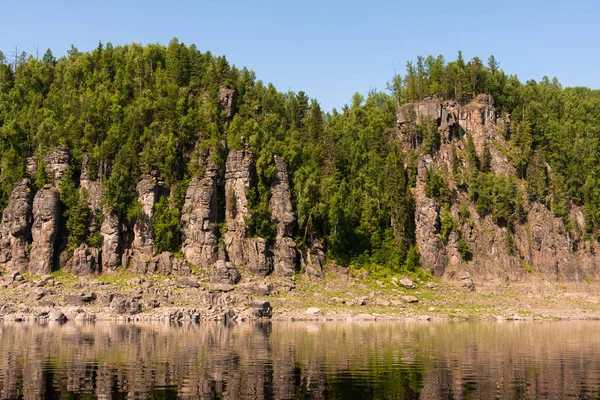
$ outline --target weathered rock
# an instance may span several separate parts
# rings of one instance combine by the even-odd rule
[[[476,288],[470,274],[468,271],[463,271],[458,274],[457,278],[459,287],[472,291]]]
[[[55,188],[59,188],[61,179],[64,173],[69,165],[70,156],[69,149],[65,146],[60,145],[56,147],[47,154],[44,159],[46,173],[52,179],[52,183]]]
[[[227,87],[222,84],[219,89],[219,97],[221,108],[227,113],[227,118],[231,118],[237,110],[237,105],[235,99],[235,90]]]
[[[427,97],[422,100],[417,102],[411,102],[404,105],[399,108],[397,114],[397,122],[399,127],[401,127],[412,119],[414,123],[421,124],[425,118],[430,118],[436,122],[440,122],[442,115],[442,99],[437,97]]]
[[[306,253],[306,264],[304,267],[307,274],[312,277],[315,278],[322,276],[323,268],[325,264],[325,242],[323,238],[319,238],[312,234],[308,239],[308,250]]]
[[[378,298],[377,297],[376,302],[375,300],[376,305],[382,306],[386,306],[386,307],[390,305],[392,303],[389,301],[384,299]]]
[[[434,199],[426,198],[417,202],[416,211],[416,227],[415,234],[420,252],[420,261],[422,266],[437,276],[441,276],[445,269],[446,263],[445,250],[439,237],[440,225],[438,207]]]
[[[271,217],[271,221],[276,227],[276,234],[274,242],[273,257],[274,270],[277,275],[286,277],[294,274],[296,270],[297,260],[297,256],[296,245],[293,239],[293,231],[296,221],[292,206],[287,167],[282,158],[275,156],[274,159],[277,170],[276,175],[271,187],[271,197],[270,201]]]
[[[269,301],[253,301],[250,306],[251,306],[253,313],[256,317],[263,318],[270,318],[272,315],[272,308]]]
[[[155,256],[152,261],[152,266],[148,269],[154,272],[159,272],[165,275],[188,275],[192,272],[185,260],[179,259],[175,257],[173,253],[169,252],[162,252]]]
[[[66,316],[62,311],[58,310],[51,310],[48,314],[48,320],[51,321],[65,322],[67,321],[67,317]]]
[[[404,287],[406,288],[413,289],[415,288],[415,285],[413,281],[408,277],[404,277],[404,278],[400,280],[400,284]]]
[[[26,172],[28,177],[31,178],[35,179],[37,177],[38,159],[37,157],[33,156],[32,157],[28,157],[26,161]]]
[[[29,266],[29,272],[35,275],[47,274],[51,272],[54,264],[55,242],[57,232],[60,207],[60,196],[58,191],[50,185],[45,185],[35,196],[33,206],[32,244]]]
[[[402,296],[401,298],[407,303],[415,303],[419,301],[417,297],[408,295],[406,296]]]
[[[225,246],[229,260],[238,267],[247,265],[247,258],[245,255],[246,221],[251,218],[248,206],[247,191],[251,186],[254,173],[254,159],[252,151],[247,147],[241,150],[229,152],[226,163],[225,185],[226,205],[226,226],[227,230],[224,235]]]
[[[102,201],[104,196],[104,186],[100,180],[92,178],[89,169],[89,155],[85,154],[83,159],[80,179],[81,195],[86,197],[88,207],[90,208],[93,218],[101,212]],[[94,221],[92,221],[92,226],[90,226],[90,231],[93,232],[99,227],[95,227]]]
[[[182,288],[198,288],[201,286],[199,282],[195,279],[189,278],[185,277],[187,278],[180,278],[176,283],[177,287]]]
[[[231,291],[235,289],[235,286],[230,284],[224,283],[210,283],[209,286],[209,290],[213,291],[214,292],[218,291],[219,292],[227,292]]]
[[[154,205],[158,202],[161,188],[164,184],[153,175],[146,174],[136,186],[136,191],[142,210],[141,216],[134,225],[134,239],[132,245],[132,250],[148,255],[154,255],[154,240],[152,230],[152,219],[154,211]]]
[[[228,262],[223,261],[219,259],[214,265],[211,271],[211,282],[216,283],[237,284],[241,279],[241,275],[234,265]]]
[[[262,238],[248,238],[245,242],[245,252],[247,259],[247,267],[250,272],[260,276],[266,276],[271,272],[273,268],[271,255],[268,248],[268,241]]]
[[[255,295],[260,296],[267,296],[271,294],[272,288],[270,284],[266,282],[260,282],[255,281],[251,282],[246,282],[240,285],[240,287]]]
[[[100,256],[100,249],[90,247],[86,244],[81,244],[73,253],[72,257],[67,264],[66,270],[72,274],[78,276],[92,276],[100,272],[101,263]]]
[[[319,308],[315,307],[310,307],[306,310],[306,314],[313,315],[322,314],[322,312]]]
[[[404,308],[404,302],[399,300],[392,299],[391,301],[390,299],[390,304],[395,307],[400,307]]]
[[[103,238],[102,255],[102,271],[114,271],[121,263],[120,255],[121,239],[119,219],[115,212],[106,206],[103,209],[104,218],[101,227],[100,231]]]
[[[79,293],[77,294],[67,294],[63,296],[64,299],[68,305],[75,306],[81,306],[89,303],[97,299],[94,293],[87,294],[83,293]]]
[[[114,312],[118,314],[128,314],[132,315],[140,313],[142,311],[142,307],[140,303],[136,300],[132,299],[126,299],[115,297],[110,304],[110,309]]]
[[[192,179],[186,193],[181,219],[182,246],[185,257],[192,264],[204,267],[214,264],[218,259],[218,236],[217,171],[213,164],[206,163],[204,177]]]
[[[21,179],[15,186],[12,192],[7,206],[2,215],[2,221],[0,225],[0,265],[4,264],[5,268],[9,271],[17,271],[22,272],[26,271],[28,263],[28,247],[31,242],[31,228],[33,220],[33,194],[29,179]]]

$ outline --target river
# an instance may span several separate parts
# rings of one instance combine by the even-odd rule
[[[599,398],[600,394],[600,322],[505,322],[371,322],[353,323],[323,322],[319,323],[291,322],[242,323],[238,324],[208,323],[198,324],[128,323],[0,323],[0,397],[32,399],[173,399],[177,398],[204,399],[443,399]]]

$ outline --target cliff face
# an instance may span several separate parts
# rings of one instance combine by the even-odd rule
[[[64,146],[51,151],[43,160],[52,182],[35,192],[29,179],[24,179],[16,185],[2,219],[0,227],[0,266],[9,271],[30,272],[39,276],[61,268],[76,275],[87,276],[113,271],[121,267],[137,273],[191,274],[191,266],[206,268],[216,283],[238,283],[239,274],[265,276],[273,272],[274,263],[278,276],[289,277],[297,270],[297,252],[293,234],[296,219],[293,211],[287,168],[283,159],[275,156],[276,174],[271,189],[271,221],[276,231],[274,240],[249,236],[246,223],[252,218],[249,208],[248,192],[255,183],[254,155],[249,147],[228,153],[224,176],[219,178],[218,168],[210,161],[205,162],[200,176],[192,178],[187,188],[180,219],[182,260],[169,252],[159,252],[155,242],[153,226],[155,207],[162,196],[171,196],[170,189],[155,172],[144,174],[135,188],[141,212],[137,219],[128,223],[120,220],[116,213],[103,203],[105,189],[102,178],[92,178],[88,166],[88,157],[84,155],[79,182],[80,194],[87,204],[90,216],[86,223],[87,237],[100,234],[101,244],[98,248],[84,242],[73,251],[66,251],[62,238],[65,237],[60,190],[60,182],[70,161],[69,150]],[[35,176],[38,162],[32,157],[27,164],[28,175]],[[224,106],[235,107],[230,92]],[[225,203],[224,212],[219,208]],[[225,229],[220,231],[220,222]]]
[[[8,207],[4,210],[0,227],[0,264],[4,264],[9,272],[23,272],[27,270],[28,262],[28,246],[31,242],[31,228],[33,221],[33,192],[29,179],[23,179],[15,186],[9,200]]]
[[[187,261],[195,265],[206,267],[215,263],[218,259],[218,213],[217,190],[217,168],[211,163],[206,162],[204,176],[193,178],[187,190],[181,218],[183,252]]]
[[[424,152],[418,158],[416,185],[414,189],[416,237],[421,265],[436,276],[466,282],[475,281],[476,286],[499,287],[511,282],[520,282],[532,279],[541,279],[556,282],[582,282],[586,279],[597,279],[600,260],[593,250],[597,244],[582,239],[575,233],[584,231],[583,217],[578,207],[573,207],[571,220],[577,226],[569,232],[562,219],[555,217],[551,211],[542,204],[528,201],[524,195],[525,218],[509,227],[496,224],[490,215],[480,215],[473,202],[472,195],[459,184],[461,177],[456,176],[453,166],[453,154],[458,155],[460,169],[467,169],[467,133],[471,135],[477,155],[482,159],[487,144],[490,172],[495,175],[512,177],[519,190],[522,186],[504,151],[509,145],[504,136],[510,128],[510,118],[501,116],[494,106],[494,99],[487,95],[479,95],[469,102],[462,104],[437,98],[427,98],[422,101],[405,104],[398,109],[397,120],[400,131],[406,133],[409,124],[432,120],[437,124],[441,145],[431,155]],[[438,199],[428,196],[425,189],[428,171],[436,170],[445,176],[452,196],[447,212],[457,226],[447,237],[443,237],[442,226],[442,204]],[[460,251],[467,244],[470,255]],[[405,136],[404,140],[410,143],[410,138]]]

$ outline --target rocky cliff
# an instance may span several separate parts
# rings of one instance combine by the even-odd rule
[[[587,279],[597,279],[597,270],[600,260],[593,250],[597,243],[582,238],[577,232],[584,232],[583,216],[578,208],[573,205],[570,219],[575,227],[569,230],[562,219],[557,217],[543,204],[528,201],[527,196],[522,196],[524,216],[515,224],[500,224],[489,215],[480,215],[473,201],[473,194],[464,188],[462,174],[469,170],[467,150],[470,135],[477,155],[482,159],[487,155],[491,174],[513,180],[517,189],[516,197],[521,195],[523,183],[519,180],[506,154],[510,144],[504,139],[510,132],[510,116],[503,116],[494,108],[494,99],[487,95],[480,95],[467,102],[444,101],[440,98],[428,98],[399,107],[397,117],[400,138],[409,146],[415,147],[410,132],[418,124],[435,122],[440,138],[440,146],[432,152],[420,151],[416,172],[416,185],[413,190],[415,201],[415,233],[422,266],[437,276],[454,280],[467,288],[478,286],[499,287],[511,282],[521,282],[529,280],[547,280],[553,282],[582,282]],[[446,178],[451,198],[449,203],[427,193],[427,175],[435,170]],[[455,225],[444,233],[443,218]],[[449,214],[444,216],[444,206]]]
[[[95,245],[85,242],[73,250],[67,251],[61,238],[66,237],[64,225],[64,206],[61,201],[60,182],[71,160],[68,148],[61,146],[49,152],[44,161],[51,183],[36,191],[28,178],[16,184],[0,226],[0,267],[8,271],[29,272],[36,275],[46,274],[60,268],[79,276],[87,276],[114,271],[121,267],[136,273],[190,274],[193,266],[206,268],[215,283],[234,284],[240,280],[238,270],[247,276],[265,276],[274,271],[281,277],[291,277],[297,270],[297,251],[293,236],[296,219],[292,205],[287,167],[281,157],[274,158],[277,173],[272,182],[270,203],[272,224],[276,233],[271,240],[249,235],[247,225],[251,218],[248,194],[255,182],[254,155],[248,146],[228,154],[225,169],[221,171],[208,159],[204,162],[199,175],[192,178],[187,188],[181,211],[181,249],[184,259],[170,252],[159,252],[154,237],[153,222],[156,205],[161,198],[172,196],[171,190],[156,172],[143,173],[136,187],[139,216],[133,221],[123,221],[104,201],[106,175],[101,174],[96,178],[89,173],[89,157],[84,155],[79,180],[79,193],[90,211],[85,227],[87,237],[99,235]],[[35,177],[38,159],[31,158],[27,165],[28,174]]]

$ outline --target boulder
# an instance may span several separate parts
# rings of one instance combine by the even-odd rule
[[[132,315],[140,313],[142,310],[142,306],[137,300],[133,299],[125,299],[118,297],[114,297],[110,304],[110,310],[118,314],[127,314]]]
[[[51,321],[65,322],[67,321],[67,317],[66,316],[62,311],[53,309],[48,314],[48,320]]]
[[[178,279],[176,283],[177,287],[182,288],[198,288],[201,286],[199,282],[195,279],[184,277],[186,278],[182,278]]]
[[[402,296],[401,298],[407,303],[415,303],[419,301],[417,297],[408,295],[406,296]]]
[[[83,293],[79,293],[77,294],[67,294],[63,296],[68,305],[75,306],[81,306],[89,303],[95,300],[96,300],[96,295],[93,293],[87,294]]]
[[[182,276],[191,274],[191,270],[186,261],[175,257],[173,253],[169,252],[161,252],[153,258],[152,263],[154,266],[148,269],[167,275],[173,274]]]
[[[58,190],[50,185],[46,185],[35,194],[33,205],[33,223],[31,233],[33,241],[30,255],[29,272],[35,275],[47,274],[51,272],[54,264],[55,242],[60,214],[60,196]]]
[[[247,261],[247,267],[250,272],[263,277],[269,274],[273,269],[273,260],[270,253],[267,240],[262,238],[247,238],[245,241],[245,245]]]
[[[410,289],[414,289],[415,287],[415,285],[412,280],[408,277],[404,277],[404,278],[400,280],[400,284],[404,287]]]
[[[272,314],[272,308],[269,301],[265,301],[255,300],[257,301],[253,301],[250,305],[252,310],[253,315],[260,318],[271,318]]]
[[[237,284],[241,279],[241,275],[234,265],[229,262],[218,260],[214,265],[211,271],[211,282],[216,283]]]
[[[90,247],[86,244],[82,244],[74,251],[72,257],[67,264],[66,269],[72,274],[78,276],[92,276],[100,272],[101,263],[100,254],[100,249]]]

